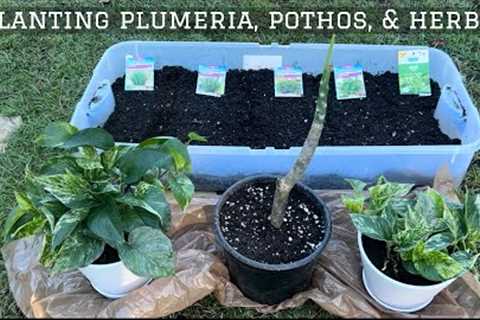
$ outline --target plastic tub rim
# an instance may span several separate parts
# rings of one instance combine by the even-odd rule
[[[407,153],[414,151],[411,147],[423,147],[421,151],[438,152],[438,153],[450,151],[460,147],[469,151],[475,152],[480,149],[480,135],[477,139],[469,143],[457,145],[434,145],[404,146],[326,146],[320,148],[340,148],[345,151],[349,150],[354,151],[355,149],[348,148],[367,148],[367,150],[376,150],[381,148],[387,152],[384,153],[399,152],[405,151]],[[159,41],[137,40],[128,40],[118,42],[110,46],[105,50],[94,69],[92,74],[95,74],[96,70],[99,66],[101,61],[113,51],[128,45],[137,44],[146,44],[150,45],[161,44],[173,44],[187,47],[194,45],[198,45],[199,41]],[[265,44],[261,44],[257,42],[245,42],[209,41],[215,45],[226,45],[240,47],[244,46],[273,47],[279,47],[306,48],[319,45],[325,47],[329,45],[326,43],[299,43],[295,42],[283,45],[277,43]],[[450,61],[458,73],[460,73],[456,65],[448,54],[444,50],[427,46],[415,45],[401,45],[393,44],[389,45],[396,50],[400,49],[417,48],[426,48],[430,51],[435,52],[443,56]],[[345,49],[353,45],[365,49],[373,50],[386,46],[382,44],[339,43],[334,46]],[[480,116],[477,111],[473,116],[476,122],[480,122]],[[467,92],[467,97],[469,103],[475,107],[469,93]],[[75,109],[70,122],[72,123],[78,108]],[[85,90],[77,104],[84,100]],[[208,148],[215,147],[224,147],[218,146],[204,145]],[[251,151],[257,150],[249,148]]]
[[[306,192],[311,194],[324,210],[325,228],[325,234],[320,245],[309,255],[299,260],[288,263],[276,264],[263,263],[256,261],[241,254],[237,251],[226,241],[220,228],[220,219],[221,209],[231,193],[247,183],[262,179],[276,179],[280,176],[270,175],[257,175],[245,178],[238,181],[229,187],[222,195],[215,208],[213,228],[215,235],[220,246],[236,259],[241,262],[251,267],[262,270],[269,271],[286,271],[296,269],[307,265],[315,260],[323,251],[327,245],[331,237],[332,231],[332,224],[330,211],[322,199],[321,199],[315,194],[311,188],[300,182],[295,185],[301,188]]]

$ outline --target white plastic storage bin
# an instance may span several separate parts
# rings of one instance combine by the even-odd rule
[[[442,131],[451,137],[461,139],[462,145],[408,146],[330,146],[318,148],[306,175],[305,182],[314,188],[339,187],[344,185],[344,178],[354,178],[371,181],[383,174],[389,179],[420,184],[430,184],[438,168],[448,164],[457,185],[462,181],[474,154],[480,146],[480,125],[479,114],[466,90],[459,72],[450,57],[445,53],[437,49],[430,48],[430,74],[445,90],[435,113]],[[230,69],[241,69],[248,66],[252,67],[252,62],[261,61],[267,65],[288,64],[297,64],[307,73],[320,74],[328,45],[320,44],[261,45],[253,43],[197,42],[154,42],[130,41],[119,43],[109,48],[101,58],[71,120],[72,124],[80,128],[102,126],[114,110],[114,106],[108,97],[96,97],[95,116],[92,117],[91,103],[103,81],[108,80],[111,84],[125,73],[125,54],[136,54],[155,57],[155,69],[160,69],[164,66],[177,65],[196,71],[199,64],[224,64]],[[299,146],[286,150],[268,148],[259,150],[246,147],[222,146],[189,146],[193,166],[193,177],[200,190],[221,190],[243,177],[259,174],[286,174],[300,150]],[[337,65],[361,62],[367,72],[379,74],[389,71],[397,73],[397,50],[419,48],[410,46],[336,44],[334,52],[333,63]],[[99,90],[108,95],[109,91]],[[102,106],[99,101],[106,101]]]

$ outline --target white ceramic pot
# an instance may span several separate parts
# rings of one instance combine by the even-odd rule
[[[397,281],[389,277],[375,267],[368,257],[364,250],[360,233],[358,233],[358,241],[363,267],[362,277],[365,288],[373,299],[386,308],[394,311],[403,312],[414,312],[424,308],[431,302],[436,295],[457,279],[452,279],[435,285],[419,286],[407,284]]]
[[[133,290],[141,287],[147,283],[150,279],[138,276],[129,271],[121,260],[119,262],[108,264],[92,264],[79,270],[90,282],[93,288],[105,297],[113,299],[123,297]]]

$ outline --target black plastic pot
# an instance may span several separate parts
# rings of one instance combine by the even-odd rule
[[[305,290],[310,287],[313,273],[313,269],[321,253],[327,244],[330,238],[332,229],[330,212],[322,200],[315,195],[311,189],[300,183],[295,186],[299,191],[305,193],[317,207],[319,212],[322,212],[325,220],[325,235],[320,246],[310,255],[300,260],[286,264],[271,264],[261,263],[244,256],[238,252],[226,241],[220,228],[220,221],[221,209],[224,203],[229,199],[230,195],[245,184],[251,184],[265,182],[273,182],[278,177],[272,176],[253,176],[239,181],[230,187],[223,195],[216,207],[214,221],[214,231],[216,236],[217,244],[223,249],[224,253],[232,280],[239,288],[245,296],[259,303],[273,305],[281,302],[297,293]]]

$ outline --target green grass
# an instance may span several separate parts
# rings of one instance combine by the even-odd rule
[[[25,33],[8,33],[0,35],[0,116],[20,115],[25,123],[12,138],[5,154],[0,155],[0,221],[14,204],[13,191],[23,185],[22,177],[26,165],[35,167],[49,156],[32,142],[42,128],[52,121],[69,119],[75,106],[87,84],[95,65],[105,50],[116,42],[133,39],[144,40],[247,41],[266,43],[327,42],[327,35],[317,32],[299,31],[246,33],[185,31],[173,33],[155,33],[85,32],[77,34],[45,33],[36,35]],[[337,35],[337,43],[408,44],[437,46],[451,55],[461,71],[470,93],[478,104],[480,96],[479,70],[480,52],[480,35],[472,33],[413,33],[406,35],[385,32],[368,34],[354,33]],[[191,317],[227,317],[243,318],[264,316],[252,310],[239,308],[225,308],[216,303],[214,297],[209,297],[176,315]],[[0,317],[17,317],[21,315],[9,293],[3,262],[0,271]],[[311,302],[301,307],[275,314],[268,317],[287,318],[316,318],[329,315]],[[309,1],[293,0],[284,2],[294,6],[308,6],[325,3],[344,5],[350,4],[355,11],[377,2],[372,0],[352,1]],[[222,8],[227,3],[240,7],[240,1],[219,1],[211,0],[201,5],[197,1],[171,0],[161,2],[165,5],[197,4],[197,8]],[[464,182],[470,188],[480,191],[480,159],[477,155]],[[262,0],[241,1],[242,6],[274,7],[278,1]],[[77,6],[97,6],[97,0],[77,0],[65,2],[71,8]],[[152,0],[112,1],[116,5],[140,6],[146,3],[158,3]],[[0,6],[25,6],[22,0],[2,0]],[[445,1],[430,0],[422,3],[433,5],[435,9],[445,7]],[[446,2],[454,7],[463,4],[470,5],[476,1],[451,0]],[[57,5],[55,0],[40,0],[35,5]],[[399,1],[388,1],[390,5],[403,3]]]

